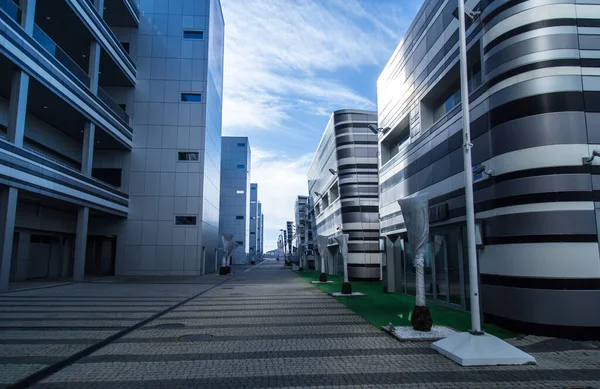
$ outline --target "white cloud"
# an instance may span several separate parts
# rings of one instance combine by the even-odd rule
[[[223,124],[225,134],[242,130],[246,133],[254,130],[267,131],[276,128],[289,118],[292,112],[304,112],[321,115],[343,107],[374,109],[376,104],[335,79],[335,72],[347,68],[359,69],[367,65],[383,65],[400,39],[406,20],[398,16],[402,6],[397,4],[385,6],[369,2],[369,11],[357,0],[305,0],[301,1],[287,0],[268,1],[264,0],[222,0],[226,28],[225,43],[224,95]],[[298,99],[311,101],[319,109],[298,105]]]
[[[293,159],[285,155],[279,155],[269,151],[252,148],[251,181],[259,183],[258,192],[258,197],[262,204],[262,211],[265,216],[265,233],[264,240],[266,251],[276,248],[277,237],[281,228],[285,228],[286,221],[294,220],[294,203],[298,195],[307,194],[307,171],[312,157],[312,153]]]

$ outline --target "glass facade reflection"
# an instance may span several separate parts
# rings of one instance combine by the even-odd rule
[[[209,0],[208,44],[206,90],[206,123],[204,152],[203,218],[202,233],[204,247],[207,253],[213,253],[219,246],[219,231],[220,170],[221,158],[222,111],[222,105],[224,42],[224,22],[220,0]]]

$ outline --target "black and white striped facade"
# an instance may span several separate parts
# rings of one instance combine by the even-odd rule
[[[350,279],[361,280],[379,280],[380,276],[379,226],[378,215],[377,138],[368,128],[368,124],[377,124],[377,112],[356,110],[339,110],[332,113],[310,166],[308,176],[309,194],[313,207],[317,235],[324,235],[332,238],[339,234],[345,233],[349,234],[348,270]],[[341,255],[336,255],[338,248],[330,238],[330,249],[334,259],[325,268],[329,274],[343,274]],[[320,256],[316,261],[317,268],[320,264]],[[337,173],[333,174],[328,169],[332,169]]]
[[[493,318],[500,318],[516,325],[552,329],[600,327],[600,298],[600,259],[598,241],[598,222],[600,218],[600,160],[596,159],[591,167],[583,164],[582,159],[600,147],[600,0],[483,0],[466,2],[467,8],[481,11],[480,19],[468,24],[467,34],[469,58],[472,151],[474,168],[483,164],[492,175],[474,175],[474,197],[477,222],[482,226],[483,246],[478,252],[483,313]],[[409,291],[400,281],[408,272],[399,270],[406,258],[403,220],[396,200],[415,193],[428,193],[430,199],[432,271],[455,277],[455,293],[450,279],[438,281],[436,291],[428,290],[428,298],[441,300],[468,309],[468,278],[464,245],[464,183],[461,104],[453,104],[451,96],[458,86],[458,21],[451,15],[457,6],[456,1],[427,0],[378,79],[379,127],[391,127],[390,131],[381,135],[380,188],[381,231],[386,237],[386,255],[388,276],[388,290],[399,292]],[[407,128],[411,134],[395,156],[389,149]],[[448,299],[439,289],[467,297]],[[448,269],[455,256],[458,260],[455,269]],[[438,260],[439,252],[445,252],[446,260]]]

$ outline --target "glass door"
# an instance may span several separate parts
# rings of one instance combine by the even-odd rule
[[[448,252],[446,234],[444,233],[438,233],[434,232],[432,235],[432,240],[434,263],[434,268],[435,284],[431,284],[435,291],[434,298],[441,302],[448,303]]]
[[[462,257],[464,252],[460,226],[447,226],[434,230],[431,235],[431,242],[434,266],[433,269],[435,283],[431,284],[435,291],[434,299],[439,302],[445,304],[450,304],[465,309],[465,298],[464,265],[465,258]]]
[[[448,255],[447,256],[448,285],[449,289],[449,303],[455,305],[465,308],[465,292],[463,278],[463,261],[467,261],[463,256],[463,252],[462,241],[460,231],[460,227],[454,227],[447,232]]]

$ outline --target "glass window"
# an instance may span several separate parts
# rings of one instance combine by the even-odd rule
[[[460,89],[457,91],[448,98],[445,102],[445,107],[446,113],[453,109],[453,108],[461,102],[461,93]]]
[[[177,225],[188,226],[192,226],[197,224],[197,217],[195,216],[176,216],[175,219],[175,224]]]
[[[199,93],[181,93],[181,101],[184,102],[201,102],[201,94]]]
[[[203,39],[203,31],[199,30],[184,30],[183,33],[183,38],[186,39],[195,39],[199,40]]]
[[[244,190],[238,190],[240,189],[236,190],[236,194],[244,194],[245,193]]]
[[[244,245],[244,242],[242,241],[237,241],[235,242],[239,245]]]
[[[199,159],[199,152],[178,152],[178,160],[181,161],[198,161]]]
[[[236,219],[239,220],[243,220],[244,218],[244,216],[236,216]]]
[[[245,169],[245,165],[237,165],[237,168],[240,169]]]
[[[240,147],[245,147],[245,143],[238,143],[237,146]]]

